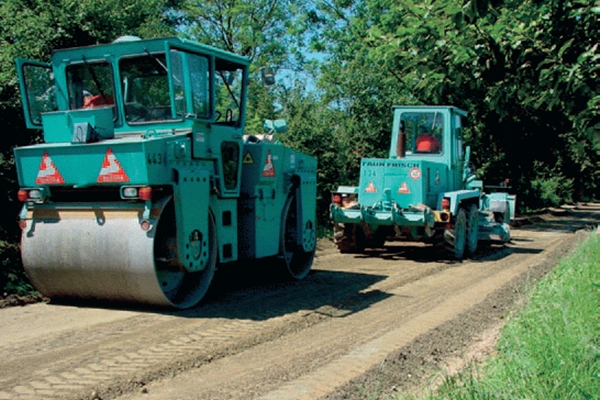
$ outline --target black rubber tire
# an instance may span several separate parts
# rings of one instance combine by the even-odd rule
[[[469,208],[467,218],[467,234],[466,249],[469,255],[474,255],[478,247],[479,223],[479,211],[476,205],[472,204]]]
[[[334,242],[341,253],[348,254],[360,253],[364,251],[365,247],[365,238],[363,228],[355,224],[334,223]]]
[[[463,208],[459,208],[458,212],[455,218],[451,229],[446,229],[444,233],[445,247],[448,253],[452,258],[460,260],[464,257],[466,247],[467,227],[467,218],[465,210]]]

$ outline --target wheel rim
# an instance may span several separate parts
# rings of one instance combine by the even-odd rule
[[[210,255],[209,260],[205,269],[197,272],[189,272],[179,265],[177,260],[176,229],[174,222],[174,210],[171,202],[164,211],[158,224],[155,245],[155,266],[156,276],[164,295],[172,305],[178,308],[188,308],[198,304],[207,292],[215,272],[217,255],[216,234],[214,219],[209,215],[207,243]]]
[[[282,228],[280,235],[280,241],[282,244],[282,257],[284,265],[290,277],[298,280],[303,279],[310,271],[314,258],[315,252],[315,248],[308,252],[304,251],[302,247],[297,244],[297,236],[301,233],[297,232],[296,198],[289,198],[284,208]]]

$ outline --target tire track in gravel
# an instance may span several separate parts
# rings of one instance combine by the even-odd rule
[[[527,271],[528,265],[544,258],[547,254],[524,253],[514,253],[500,264],[490,261],[461,263],[454,268],[447,268],[406,285],[397,286],[393,282],[381,281],[373,285],[390,288],[385,296],[358,311],[340,315],[273,341],[255,346],[230,357],[182,374],[175,378],[148,384],[146,393],[125,395],[122,400],[254,398],[267,399],[316,399],[329,393],[349,380],[355,378],[380,362],[390,352],[484,299],[485,295],[496,290],[499,284],[506,284],[515,276]],[[561,242],[560,235],[545,237],[547,248],[551,249]]]
[[[4,361],[0,366],[0,399],[55,398],[59,399],[82,398],[97,389],[110,393],[113,386],[119,388],[138,385],[163,374],[161,370],[187,370],[294,331],[316,324],[326,319],[348,314],[378,300],[376,295],[363,293],[362,289],[384,277],[353,273],[323,271],[312,275],[305,281],[293,284],[276,284],[266,287],[260,286],[218,297],[204,307],[195,310],[161,314],[142,314],[138,312],[114,310],[131,314],[124,319],[82,329],[69,330],[47,337],[39,336],[34,340],[16,340],[0,346],[0,356]],[[409,282],[439,271],[440,266],[422,269],[410,269],[396,279]],[[63,307],[67,315],[72,307],[48,305],[35,305],[45,307]],[[366,260],[362,267],[375,269],[369,265],[378,260]],[[343,287],[337,274],[346,274]],[[145,341],[148,330],[153,332],[151,341]]]

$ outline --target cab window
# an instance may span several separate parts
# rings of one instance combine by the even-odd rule
[[[43,66],[31,64],[24,64],[22,68],[22,73],[24,81],[27,98],[26,100],[28,104],[29,118],[33,124],[40,125],[42,122],[41,114],[45,112],[51,112],[57,110],[54,80],[54,76],[51,68]]]
[[[84,109],[90,109],[102,107],[111,107],[116,118],[116,113],[113,82],[114,82],[112,69],[109,63],[105,61],[85,61],[82,63],[72,64],[67,66],[66,71],[68,88],[69,106],[71,110]]]
[[[407,154],[441,154],[443,150],[443,140],[444,116],[439,112],[404,112],[401,118],[401,126],[406,136],[407,150]]]
[[[211,114],[210,105],[210,81],[209,60],[207,57],[175,49],[170,49],[170,65],[172,84],[174,92],[174,96],[176,114],[188,118],[209,119]],[[186,93],[186,80],[189,88]]]
[[[161,54],[151,54],[142,56],[124,58],[119,61],[119,67],[121,75],[125,112],[125,119],[129,124],[162,122],[173,120],[172,115],[168,76],[165,55]]]
[[[238,126],[241,118],[242,106],[241,102],[244,74],[243,68],[239,65],[223,60],[217,59],[216,62],[215,90],[216,94],[216,123],[225,124],[233,126]]]

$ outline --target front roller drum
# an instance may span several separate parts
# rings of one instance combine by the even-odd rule
[[[202,271],[190,273],[177,265],[176,230],[172,200],[154,204],[149,221],[150,230],[142,229],[143,204],[103,205],[97,208],[62,209],[36,208],[29,211],[26,218],[26,227],[23,231],[21,245],[23,264],[33,286],[44,295],[52,299],[87,300],[143,304],[165,307],[187,308],[196,305],[205,294],[212,279],[216,263],[216,233],[213,219],[209,217],[209,235],[203,239],[209,242],[210,260],[207,267]]]

